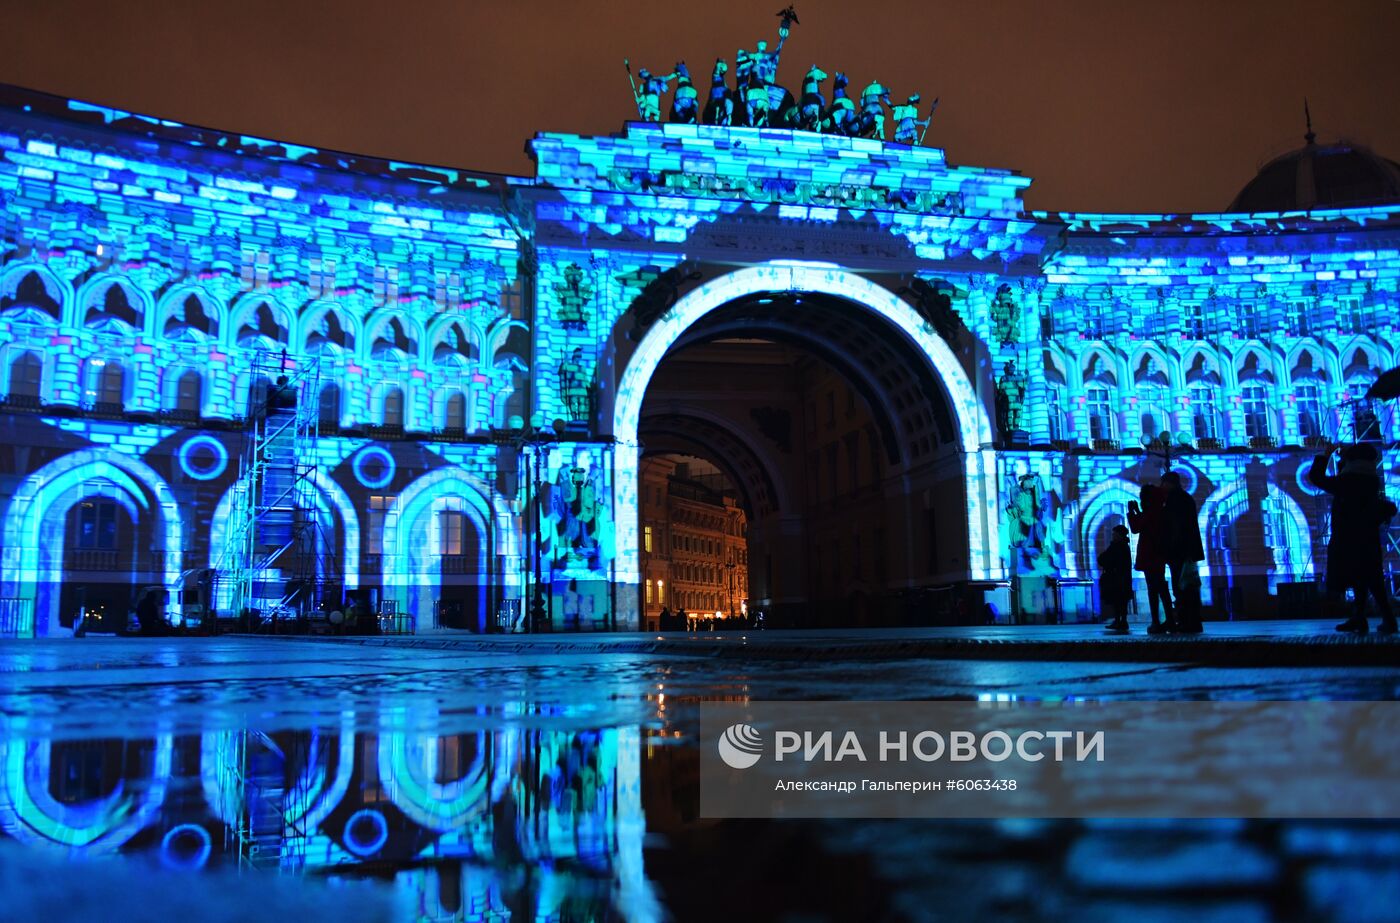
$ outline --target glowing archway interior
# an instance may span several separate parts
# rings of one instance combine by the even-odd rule
[[[358,514],[347,492],[337,481],[318,466],[309,470],[309,478],[315,488],[315,500],[318,513],[328,516],[334,513],[339,519],[345,553],[339,563],[344,587],[348,590],[358,589],[360,583],[359,554],[361,532]],[[242,480],[231,485],[216,505],[210,526],[209,560],[216,568],[228,561],[231,550],[228,545],[230,519],[234,512],[236,502],[246,488]],[[215,608],[226,612],[233,604],[233,586],[227,581],[220,581],[216,589]]]
[[[92,448],[75,451],[53,461],[31,474],[15,492],[4,521],[3,596],[34,598],[35,634],[52,635],[59,631],[58,589],[63,582],[64,522],[68,509],[92,493],[92,482],[114,485],[126,510],[148,510],[154,497],[163,531],[161,538],[165,555],[164,580],[166,586],[177,586],[182,569],[183,547],[180,508],[166,482],[149,465],[110,449]],[[171,596],[166,617],[178,622],[180,606]]]
[[[946,388],[957,424],[959,446],[965,460],[969,577],[974,580],[1000,579],[1004,570],[1000,555],[996,473],[991,422],[968,376],[949,347],[909,305],[883,287],[855,273],[825,264],[784,262],[746,268],[721,276],[687,293],[649,329],[629,361],[619,381],[613,415],[613,432],[617,440],[615,496],[618,533],[617,581],[635,586],[640,578],[638,542],[638,452],[637,431],[646,390],[659,364],[685,331],[711,312],[745,296],[784,291],[825,294],[838,297],[875,312],[903,333],[921,351]]]
[[[519,579],[510,559],[518,554],[517,530],[508,507],[501,498],[462,469],[454,467],[442,467],[417,478],[395,500],[384,519],[382,578],[384,589],[398,599],[401,611],[418,612],[422,601],[434,598],[441,564],[437,513],[446,509],[449,498],[463,500],[460,511],[465,514],[478,532],[478,578],[485,581],[496,569],[496,561],[501,561],[500,578],[503,585],[512,587]]]

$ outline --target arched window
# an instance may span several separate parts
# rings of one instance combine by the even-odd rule
[[[401,388],[392,387],[385,394],[383,400],[383,413],[382,422],[384,426],[402,429],[404,425],[404,394]]]
[[[1241,389],[1241,402],[1246,436],[1251,439],[1263,439],[1273,436],[1267,397],[1269,391],[1261,384],[1252,382],[1244,385]]]
[[[191,370],[184,373],[178,378],[175,399],[175,410],[182,415],[198,416],[202,408],[202,378],[198,372]]]
[[[337,384],[331,383],[322,388],[319,395],[318,406],[318,428],[322,431],[333,432],[338,430],[340,425],[341,403],[341,391]]]
[[[41,358],[33,352],[24,352],[13,361],[10,368],[8,391],[9,402],[16,404],[28,404],[37,406],[40,400],[41,392],[43,363]]]
[[[1111,390],[1102,385],[1090,385],[1085,392],[1086,398],[1085,402],[1089,426],[1089,435],[1092,440],[1113,440],[1117,438],[1117,430]]]
[[[445,409],[444,426],[448,431],[457,432],[465,431],[466,425],[466,402],[464,396],[458,392],[454,392],[448,398]]]

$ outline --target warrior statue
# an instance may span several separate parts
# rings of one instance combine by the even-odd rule
[[[699,116],[698,93],[692,82],[685,61],[676,63],[675,73],[678,83],[673,98],[669,121],[673,123],[688,124],[696,124]]]
[[[717,58],[713,69],[709,98],[704,114],[704,122],[708,125],[729,125],[733,123],[734,101],[727,83],[727,62],[722,58]]]
[[[639,118],[646,122],[658,122],[660,118],[660,96],[665,92],[670,81],[679,75],[674,73],[663,76],[654,76],[647,68],[641,68],[638,73],[637,81],[632,85]],[[630,78],[631,74],[629,62],[625,62]]]
[[[890,105],[889,89],[877,81],[873,81],[862,92],[860,117],[854,133],[861,137],[876,137],[881,140],[885,140],[885,117],[884,108]]]
[[[1003,373],[997,384],[996,403],[998,422],[1003,438],[1010,441],[1015,433],[1024,432],[1021,419],[1026,389],[1025,376],[1016,369],[1015,360],[1007,360]]]
[[[905,104],[893,107],[892,118],[895,124],[894,128],[893,139],[896,143],[912,145],[916,144],[920,137],[918,129],[929,124],[930,119],[918,119],[918,105],[921,99],[920,93],[912,93]]]
[[[990,315],[993,322],[994,336],[1001,345],[1007,345],[1019,342],[1020,338],[1019,307],[1008,284],[1003,284],[998,287],[990,307]]]
[[[833,98],[822,119],[820,131],[843,135],[850,134],[856,120],[854,103],[847,94],[848,78],[844,73],[837,72],[833,87]]]
[[[561,400],[569,415],[570,421],[588,420],[591,411],[590,388],[587,365],[581,348],[575,348],[570,356],[559,366],[559,383]]]

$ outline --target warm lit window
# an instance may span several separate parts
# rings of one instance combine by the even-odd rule
[[[466,523],[466,516],[461,510],[447,509],[439,512],[439,549],[442,556],[456,557],[464,554],[464,543]]]
[[[382,495],[370,495],[369,500],[368,513],[369,511],[367,542],[368,553],[376,555],[383,553],[382,545],[385,515],[391,505],[391,497]]]
[[[653,602],[653,582],[650,578],[645,581],[645,601],[647,605],[651,605]]]
[[[643,542],[644,544],[644,551],[650,554],[653,550],[653,527],[647,524],[644,528]]]

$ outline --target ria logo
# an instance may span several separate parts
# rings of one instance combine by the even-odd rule
[[[754,728],[746,724],[734,724],[727,728],[718,740],[718,752],[724,763],[732,769],[748,769],[759,761],[763,752],[763,740],[761,734]]]

